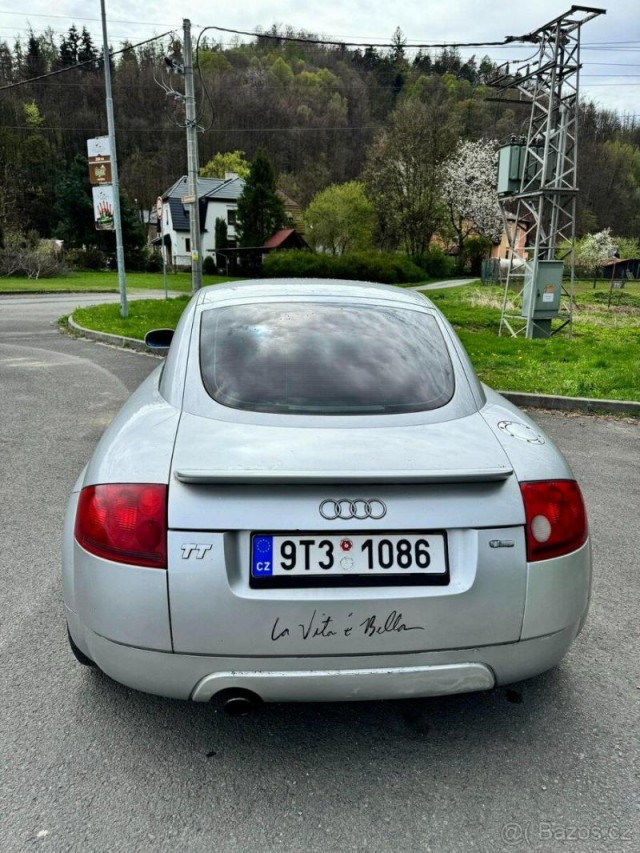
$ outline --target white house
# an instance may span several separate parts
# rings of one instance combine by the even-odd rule
[[[234,173],[228,173],[224,179],[206,178],[198,178],[197,185],[200,209],[201,243],[202,258],[215,255],[215,223],[217,218],[223,219],[227,224],[228,241],[230,247],[235,247],[237,243],[235,227],[237,200],[244,188],[245,181]],[[190,217],[190,205],[183,203],[182,198],[189,195],[187,176],[183,176],[168,190],[162,196],[162,218],[160,235],[162,244],[166,247],[167,261],[175,266],[189,266],[191,262]]]

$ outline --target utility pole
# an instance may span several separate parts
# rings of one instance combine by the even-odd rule
[[[498,190],[510,255],[503,299],[500,334],[506,329],[513,337],[523,334],[528,338],[547,338],[566,328],[571,333],[573,298],[579,106],[580,36],[582,25],[606,12],[602,9],[573,5],[570,10],[519,40],[537,45],[537,58],[499,67],[488,84],[504,92],[510,90],[519,93],[519,103],[531,104],[527,135],[500,149]],[[523,285],[518,293],[510,293],[511,278],[524,271]],[[569,257],[569,281],[563,282],[564,258]],[[552,319],[561,320],[558,328],[552,328]]]
[[[191,34],[191,23],[189,19],[183,19],[184,33],[184,64],[186,123],[188,166],[188,199],[186,203],[190,205],[190,234],[192,278],[192,291],[195,292],[202,287],[202,262],[200,246],[201,241],[200,226],[200,213],[198,191],[198,160],[197,125],[193,68]]]
[[[114,225],[116,237],[116,253],[120,301],[120,312],[123,319],[128,316],[123,242],[120,203],[118,169],[111,79],[109,46],[106,21],[105,0],[101,0],[101,11],[103,42],[103,54],[108,131],[111,159],[112,184],[113,188],[113,205]]]

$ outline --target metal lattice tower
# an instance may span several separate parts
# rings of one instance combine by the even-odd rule
[[[538,44],[537,57],[518,64],[515,69],[506,64],[497,69],[489,84],[503,92],[515,89],[523,102],[531,102],[528,134],[519,141],[519,187],[501,198],[500,202],[508,245],[509,264],[506,278],[499,334],[506,328],[513,337],[525,333],[526,337],[547,337],[566,328],[571,331],[573,302],[575,222],[576,218],[580,41],[581,26],[606,10],[572,5],[571,10],[518,40]],[[536,322],[535,289],[541,271],[540,262],[562,260],[569,257],[569,280],[561,285],[560,303],[556,313],[561,325],[552,330],[550,319]],[[524,283],[519,291],[509,292],[514,274],[524,272]],[[534,295],[526,293],[527,281],[534,291]]]

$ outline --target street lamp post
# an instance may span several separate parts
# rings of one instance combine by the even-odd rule
[[[116,237],[116,254],[120,300],[120,310],[122,318],[126,318],[128,314],[121,215],[120,207],[119,184],[112,92],[111,80],[110,57],[106,20],[105,0],[101,0],[101,11],[103,42],[103,54],[108,131],[111,159],[114,225]]]

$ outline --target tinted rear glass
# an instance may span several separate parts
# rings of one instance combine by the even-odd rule
[[[398,308],[339,303],[273,302],[215,308],[202,314],[200,345],[201,373],[206,390],[217,402],[233,408],[273,413],[346,415],[414,412],[439,408],[451,399],[454,389],[453,369],[446,344],[434,317],[423,312]]]

